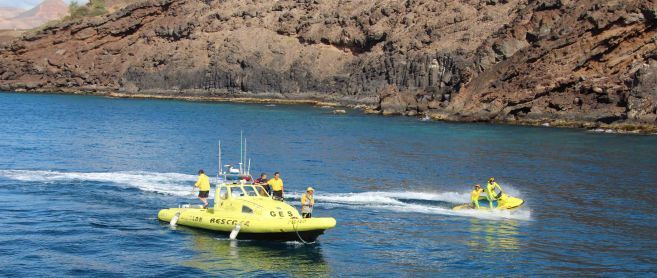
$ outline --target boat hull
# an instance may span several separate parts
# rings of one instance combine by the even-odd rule
[[[325,230],[316,230],[312,231],[301,231],[297,233],[295,232],[262,233],[254,233],[240,232],[237,237],[237,239],[244,240],[251,240],[274,241],[300,241],[300,239],[306,242],[313,242],[317,240],[319,236],[323,234]],[[193,229],[197,229],[207,231],[210,233],[219,235],[229,237],[230,232],[219,231],[215,230],[209,231],[206,229],[191,226],[187,228]]]
[[[255,216],[246,216],[243,214],[233,214],[222,211],[216,212],[212,209],[182,208],[162,209],[158,214],[158,219],[162,221],[169,222],[177,215],[178,219],[176,225],[179,225],[214,231],[223,234],[230,234],[239,224],[240,228],[237,239],[255,239],[285,241],[294,240],[313,241],[326,230],[335,227],[336,223],[335,218],[308,218],[304,219],[276,218],[266,218]]]
[[[493,201],[493,210],[513,210],[519,208],[524,204],[524,200],[514,197],[503,194],[501,198],[498,200]],[[481,197],[478,201],[479,202],[479,206],[478,210],[491,210],[489,201],[485,197]],[[453,208],[454,210],[475,209],[472,204],[463,204]]]

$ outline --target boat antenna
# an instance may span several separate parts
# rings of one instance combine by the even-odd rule
[[[250,176],[250,168],[251,160],[249,157],[248,161],[247,172],[247,176]]]
[[[221,155],[222,157],[221,148],[221,142],[219,139],[218,144],[218,166],[217,179],[219,184],[220,176],[221,174],[222,176],[222,166]]]
[[[243,159],[243,131],[241,131],[240,134],[240,166],[239,170],[241,174],[242,171]]]
[[[246,167],[247,159],[247,142],[245,137],[244,139],[244,160],[245,166],[244,173],[241,174],[249,173],[248,172],[248,167]]]

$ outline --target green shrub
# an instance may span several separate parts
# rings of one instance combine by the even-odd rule
[[[103,0],[89,0],[88,4],[82,5],[77,2],[75,0],[70,3],[69,8],[69,14],[68,19],[75,19],[84,17],[95,16],[101,15],[106,13],[107,11],[104,4]]]

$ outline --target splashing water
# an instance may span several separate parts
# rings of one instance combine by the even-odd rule
[[[454,204],[462,204],[469,200],[469,193],[451,192],[434,193],[426,192],[376,192],[348,193],[338,193],[316,192],[315,197],[318,207],[331,208],[365,209],[374,210],[383,210],[404,213],[415,213],[470,217],[493,220],[509,219],[524,220],[531,220],[531,212],[527,208],[515,210],[491,211],[463,210],[456,211],[451,208]],[[444,203],[447,207],[435,205],[413,203],[418,201],[431,201]],[[294,193],[285,195],[294,199],[300,199],[300,194]]]
[[[80,181],[108,182],[139,189],[143,191],[160,193],[178,196],[190,196],[190,190],[197,178],[197,176],[177,173],[163,173],[139,171],[103,172],[92,172],[88,173],[78,172],[65,172],[36,170],[32,171],[28,170],[0,170],[0,177],[19,181],[49,183],[61,182]]]
[[[483,211],[465,210],[455,211],[448,207],[442,207],[437,205],[413,203],[420,201],[442,202],[449,206],[466,202],[469,198],[468,193],[456,192],[395,192],[374,191],[370,192],[344,193],[317,192],[315,199],[318,203],[318,207],[331,208],[345,208],[359,210],[383,210],[404,213],[415,213],[471,217],[494,220],[503,219],[531,220],[529,209],[510,211]],[[86,173],[80,172],[67,172],[36,170],[0,170],[0,177],[20,181],[50,183],[73,181],[84,181],[107,182],[139,189],[139,190],[183,197],[190,197],[190,188],[197,177],[193,175],[174,173],[164,173],[141,171],[97,172]],[[286,193],[286,197],[293,199],[300,199],[301,194],[294,192]],[[211,189],[211,194],[215,193]]]

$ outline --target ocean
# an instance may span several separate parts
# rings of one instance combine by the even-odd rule
[[[657,194],[657,136],[591,133],[584,130],[471,123],[426,122],[410,117],[381,117],[350,110],[345,114],[333,114],[331,110],[313,106],[217,103],[135,99],[116,99],[88,96],[0,93],[0,277],[84,276],[143,277],[216,276],[304,277],[349,276],[403,277],[464,276],[568,276],[583,275],[622,276],[657,276],[656,198]],[[239,162],[240,132],[245,133],[252,174],[282,172],[288,201],[298,206],[300,194],[310,185],[316,189],[315,215],[336,217],[337,227],[326,232],[315,244],[307,245],[298,242],[230,241],[226,236],[180,226],[174,228],[157,220],[158,210],[186,203],[201,204],[190,194],[198,169],[204,169],[211,177],[217,174],[217,143],[221,140],[224,163]],[[473,184],[482,183],[494,176],[507,193],[526,200],[519,210],[491,212],[455,211],[451,207],[468,202]]]

